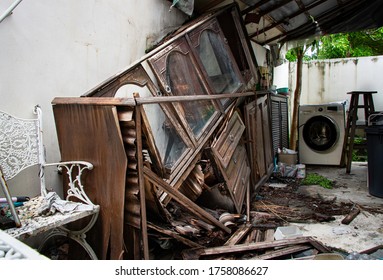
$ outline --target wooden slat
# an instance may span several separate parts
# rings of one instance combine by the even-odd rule
[[[144,97],[136,98],[135,100],[137,104],[137,105],[146,104],[162,103],[171,102],[188,102],[192,101],[209,100],[214,100],[230,98],[237,98],[250,96],[254,96],[256,92],[245,92],[241,93],[227,93],[211,95],[204,95],[182,96],[173,96],[151,97]]]
[[[243,165],[246,160],[246,151],[244,147],[245,146],[239,145],[235,151],[231,160],[226,170],[225,171],[228,177],[229,181],[227,182],[229,186],[234,186],[238,177],[240,169],[238,166]]]
[[[272,241],[274,240],[274,236],[275,230],[273,229],[267,229],[265,232],[265,236],[264,241]]]
[[[226,232],[229,233],[232,231],[221,223],[209,213],[204,210],[192,201],[177,190],[173,188],[166,182],[161,178],[159,178],[156,174],[146,167],[144,167],[144,173],[149,181],[150,181],[166,192],[174,199],[193,213],[203,220],[213,224],[217,226]]]
[[[200,155],[201,151],[205,147],[204,143],[201,143],[195,150],[192,155],[188,159],[180,170],[177,176],[173,178],[170,184],[176,188],[176,189],[179,188],[182,183],[183,179],[184,181],[190,173],[194,168],[195,164],[196,163],[198,159],[198,155]],[[210,138],[217,128],[221,123],[224,117],[220,117],[216,122],[209,132],[206,136],[206,141]]]
[[[119,111],[118,114],[118,118],[120,122],[129,122],[133,121],[133,110],[130,110],[126,111]]]
[[[148,223],[148,228],[150,228],[161,233],[169,236],[192,248],[202,248],[203,246],[190,240],[179,235],[179,234],[167,229],[164,229],[151,223]]]
[[[253,228],[251,232],[248,235],[246,239],[246,242],[247,244],[255,242],[255,240],[257,233],[258,229]]]
[[[245,193],[247,184],[248,184],[250,173],[250,168],[249,168],[247,163],[247,159],[245,158],[243,162],[242,162],[239,171],[238,169],[237,179],[234,185],[233,186],[232,190],[237,202],[242,204]]]
[[[216,156],[220,161],[223,167],[226,168],[229,163],[245,129],[245,127],[238,113],[236,111],[229,121],[226,128],[212,146],[212,149]]]
[[[141,213],[141,230],[143,249],[143,255],[145,260],[149,260],[149,246],[148,242],[147,223],[146,205],[145,190],[145,184],[143,171],[144,163],[143,165],[142,142],[142,127],[141,122],[142,106],[136,106],[136,122],[137,144],[137,150],[138,174],[140,194],[139,195],[140,199]]]
[[[52,105],[77,104],[91,105],[95,106],[98,105],[102,106],[109,105],[116,105],[114,106],[120,105],[132,107],[136,105],[135,99],[131,98],[127,98],[105,97],[57,97],[52,100]]]
[[[274,250],[264,254],[258,256],[250,259],[254,260],[258,260],[256,259],[263,260],[267,260],[272,259],[278,257],[289,255],[293,253],[304,251],[309,249],[313,247],[309,245],[296,245],[298,246],[293,246],[285,248]]]
[[[224,246],[234,245],[240,242],[248,232],[252,229],[252,225],[250,224],[246,224],[242,226],[225,242]]]
[[[239,253],[258,250],[278,247],[283,246],[289,246],[302,244],[309,243],[318,249],[317,247],[322,247],[322,250],[326,248],[321,246],[321,245],[311,238],[309,237],[299,237],[299,238],[280,240],[264,242],[260,242],[247,244],[240,244],[228,246],[223,246],[211,248],[201,249],[195,249],[185,250],[182,254],[189,259],[198,259],[202,256],[217,255],[232,253]]]

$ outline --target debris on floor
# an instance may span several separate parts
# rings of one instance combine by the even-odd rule
[[[382,208],[358,204],[353,201],[345,202],[334,197],[330,199],[322,197],[318,191],[317,196],[308,195],[299,190],[306,187],[298,180],[279,178],[274,177],[260,187],[251,202],[249,216],[241,214],[232,214],[220,209],[214,210],[204,209],[233,231],[230,233],[224,232],[211,225],[194,218],[178,204],[171,201],[171,215],[175,218],[172,222],[172,227],[149,224],[152,257],[156,259],[257,259],[271,260],[276,259],[318,259],[381,259],[379,248],[372,243],[360,244],[371,247],[345,246],[338,240],[343,240],[350,243],[358,243],[358,230],[363,231],[354,225],[360,219],[365,219],[369,216],[375,217],[382,214]],[[327,227],[331,236],[327,239],[323,239],[320,234],[320,227]],[[382,242],[382,233],[377,232],[375,242]],[[375,239],[371,234],[365,238]],[[355,239],[350,241],[349,236]]]

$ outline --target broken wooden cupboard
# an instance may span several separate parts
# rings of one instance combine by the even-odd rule
[[[80,158],[94,163],[94,171],[85,178],[89,189],[89,195],[101,208],[99,219],[88,238],[100,259],[149,259],[152,244],[158,242],[158,235],[163,235],[189,248],[204,247],[201,240],[189,234],[188,229],[196,227],[217,231],[229,236],[231,232],[230,225],[220,221],[220,214],[227,213],[240,214],[248,218],[251,196],[272,172],[274,152],[270,123],[270,94],[253,90],[258,82],[257,65],[250,44],[245,38],[242,22],[236,5],[229,6],[204,16],[186,25],[132,66],[107,80],[79,98],[55,98],[52,102],[62,160]],[[178,208],[190,215],[180,218]]]

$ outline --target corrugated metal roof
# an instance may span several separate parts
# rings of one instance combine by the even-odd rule
[[[237,2],[240,8],[250,40],[262,45],[281,43],[314,37],[320,35],[363,30],[383,26],[383,1],[379,0],[241,0]],[[235,2],[224,0],[194,0],[194,15],[198,15],[217,7]]]

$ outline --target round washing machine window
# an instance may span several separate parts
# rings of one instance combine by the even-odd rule
[[[314,116],[305,123],[303,127],[303,138],[306,144],[312,149],[316,151],[324,152],[333,147],[336,143],[338,139],[338,134],[336,125],[333,120],[327,117],[323,116]]]

